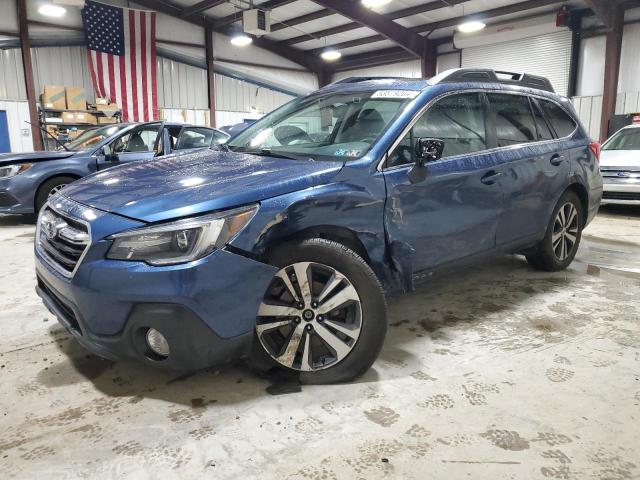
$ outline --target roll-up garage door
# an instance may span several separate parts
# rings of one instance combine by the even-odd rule
[[[462,68],[487,68],[515,72],[523,72],[546,77],[550,80],[556,92],[566,96],[568,88],[572,36],[569,29],[557,32],[496,44],[463,48],[462,53]]]

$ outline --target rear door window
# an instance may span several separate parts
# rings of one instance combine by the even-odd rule
[[[547,122],[538,105],[536,101],[532,101],[532,105],[534,113],[537,128],[538,140],[542,141],[551,140],[555,138]]]
[[[538,136],[535,121],[528,96],[508,94],[487,93],[487,95],[495,116],[496,138],[498,147],[502,147],[523,144],[536,141]]]
[[[567,137],[572,134],[577,127],[576,123],[565,110],[553,102],[545,100],[539,100],[546,117],[551,124],[559,138]]]
[[[183,129],[177,144],[176,149],[177,150],[199,148],[207,148],[211,146],[213,135],[213,130],[208,128],[198,128],[188,127]]]

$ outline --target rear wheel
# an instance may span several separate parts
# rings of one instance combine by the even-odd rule
[[[265,294],[257,315],[255,348],[252,363],[275,366],[298,374],[303,383],[332,383],[351,380],[368,370],[382,346],[386,332],[386,305],[380,284],[368,265],[356,253],[340,244],[322,239],[311,239],[276,250],[271,257],[271,262],[279,268]]]
[[[67,176],[58,176],[50,179],[44,182],[38,189],[35,202],[36,213],[38,213],[49,198],[57,193],[71,183],[76,180],[76,178]]]
[[[537,248],[536,252],[526,257],[528,262],[537,269],[548,271],[556,271],[564,269],[572,262],[577,252],[582,232],[583,207],[579,197],[569,190],[562,195],[553,212],[545,237]]]

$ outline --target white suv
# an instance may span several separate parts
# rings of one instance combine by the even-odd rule
[[[626,126],[617,132],[603,144],[600,160],[600,169],[603,177],[604,189],[602,203],[619,204],[633,204],[640,205],[640,124]]]

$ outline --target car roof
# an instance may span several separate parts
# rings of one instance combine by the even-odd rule
[[[204,128],[214,130],[218,130],[212,127],[200,125],[184,123],[176,122],[164,121],[164,126],[175,127],[187,127]],[[121,125],[126,126],[131,126],[149,124],[154,124],[162,122],[162,120],[156,120],[149,122],[121,122],[120,126]]]

